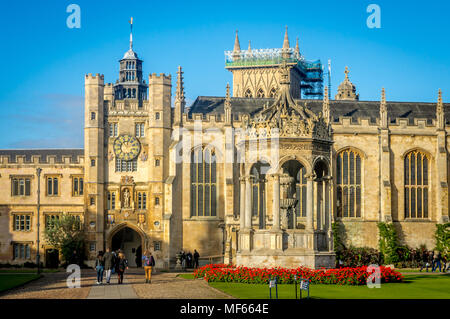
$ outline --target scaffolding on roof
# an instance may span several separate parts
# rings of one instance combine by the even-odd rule
[[[323,99],[323,70],[321,60],[312,61],[308,61],[298,52],[293,48],[286,49],[278,48],[272,49],[263,49],[241,50],[237,52],[233,51],[225,51],[225,68],[233,68],[259,66],[278,66],[284,61],[296,68],[303,74],[303,78],[301,84],[302,99]],[[289,58],[283,57],[288,54]]]

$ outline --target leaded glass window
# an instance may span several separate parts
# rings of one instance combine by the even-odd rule
[[[337,155],[336,167],[337,173],[336,179],[337,183],[337,217],[361,217],[361,193],[362,186],[361,181],[362,157],[358,152],[348,149],[341,152]]]
[[[209,148],[196,148],[191,154],[191,212],[191,216],[216,216],[217,204],[217,198],[216,155],[214,150]]]
[[[405,218],[428,218],[428,213],[429,205],[428,201],[429,191],[429,180],[428,176],[429,172],[429,157],[425,153],[418,151],[412,151],[405,156],[404,163],[404,196]]]

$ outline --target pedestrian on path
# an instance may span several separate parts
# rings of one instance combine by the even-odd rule
[[[186,258],[187,260],[185,252],[182,250],[180,254],[181,254],[180,260],[181,258],[181,265],[184,272],[186,269],[186,265],[187,263]]]
[[[110,248],[107,248],[106,252],[103,257],[104,259],[104,266],[106,274],[106,283],[109,284],[110,284],[110,279],[112,270],[114,267],[114,255],[111,253]]]
[[[152,269],[153,268],[155,264],[155,260],[151,253],[147,250],[144,254],[142,258],[143,263],[144,267],[145,275],[146,279],[146,283],[151,283],[151,279]]]
[[[125,256],[122,252],[120,252],[118,258],[118,260],[116,264],[116,271],[118,275],[118,283],[121,284],[123,283],[123,278],[125,270],[128,269],[128,262]]]
[[[96,272],[97,270],[97,284],[102,284],[104,268],[105,263],[102,250],[100,251],[97,256],[95,266]]]
[[[192,268],[192,254],[189,250],[187,254],[186,253],[187,264],[187,268]]]
[[[194,256],[193,254],[194,262],[194,268],[198,268],[199,266],[199,258],[200,256],[198,252],[196,252],[198,251],[194,249]]]
[[[427,251],[425,250],[422,251],[421,265],[420,272],[424,269],[422,268],[426,268],[426,272],[428,272],[428,267],[430,267],[429,259],[429,255]]]
[[[436,251],[435,250],[433,260],[434,258],[434,263],[432,271],[433,273],[439,266],[439,271],[442,272],[441,263],[441,253],[440,251]]]

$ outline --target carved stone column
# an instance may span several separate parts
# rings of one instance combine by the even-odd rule
[[[245,181],[245,177],[240,177],[240,212],[240,230],[243,230],[245,227],[245,186],[246,188]]]
[[[253,176],[249,176],[251,175],[245,177],[245,228],[250,229],[252,228],[252,186]]]
[[[275,174],[271,175],[273,183],[273,197],[272,216],[273,220],[272,225],[272,230],[276,231],[280,230],[280,178],[279,174]]]
[[[307,215],[306,230],[311,231],[315,230],[314,229],[314,214],[313,216],[314,210],[314,203],[313,184],[315,177],[314,175],[308,175],[307,177],[306,175],[307,181]]]

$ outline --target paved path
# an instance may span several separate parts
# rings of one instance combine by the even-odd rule
[[[113,274],[111,277],[110,284],[106,284],[106,276],[102,284],[98,285],[96,283],[96,278],[92,283],[93,285],[87,298],[88,299],[137,299],[139,298],[135,292],[133,286],[130,282],[128,278],[124,277],[123,284],[118,284],[117,274]]]
[[[139,297],[145,299],[225,299],[229,299],[233,297],[211,287],[202,279],[185,279],[177,277],[178,273],[166,273],[158,272],[152,275],[152,281],[149,285],[145,283],[145,277],[142,271],[142,275],[134,275],[129,279],[133,283],[133,287]]]
[[[44,273],[42,278],[36,280],[17,288],[9,290],[0,294],[0,299],[85,299],[88,295],[91,288],[91,284],[95,277],[95,270],[83,269],[81,279],[81,288],[67,288],[67,278],[69,274],[65,272],[49,273]]]

